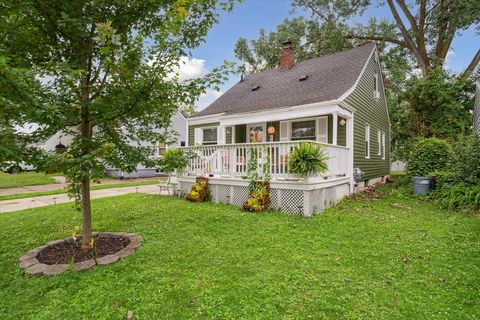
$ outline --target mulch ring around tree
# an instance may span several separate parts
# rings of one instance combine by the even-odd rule
[[[81,250],[81,237],[74,240],[71,236],[61,240],[56,240],[31,250],[19,259],[20,267],[24,269],[29,274],[49,276],[60,274],[68,270],[79,271],[83,271],[98,265],[106,265],[114,263],[121,259],[129,256],[135,252],[140,246],[143,238],[133,233],[116,232],[104,232],[100,233],[93,233],[94,239],[94,250]]]

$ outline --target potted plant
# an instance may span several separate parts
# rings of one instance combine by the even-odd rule
[[[295,147],[289,157],[288,163],[290,172],[298,175],[302,178],[306,180],[310,176],[315,175],[321,173],[325,173],[328,169],[328,164],[327,162],[329,158],[326,154],[324,147],[321,145],[305,142],[301,142],[299,146]]]

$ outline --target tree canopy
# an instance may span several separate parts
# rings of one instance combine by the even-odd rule
[[[471,97],[473,79],[479,74],[480,48],[460,74],[453,73],[445,68],[445,61],[453,40],[468,28],[475,28],[480,31],[480,2],[473,0],[460,1],[450,0],[420,0],[407,3],[403,0],[387,0],[378,4],[387,8],[391,14],[390,18],[379,20],[374,17],[370,18],[366,24],[355,24],[351,22],[355,16],[363,15],[377,4],[369,0],[352,1],[338,0],[292,0],[294,9],[301,9],[311,13],[311,19],[301,17],[287,20],[278,25],[275,31],[267,33],[262,28],[257,39],[248,40],[244,38],[238,39],[235,48],[235,56],[246,64],[244,72],[254,72],[277,67],[279,63],[279,49],[283,41],[290,40],[295,51],[295,59],[299,61],[344,50],[372,41],[376,42],[380,52],[387,92],[387,99],[393,131],[393,153],[395,157],[405,158],[406,148],[417,135],[447,137],[454,139],[457,135],[470,130],[470,110],[474,107]]]
[[[169,140],[168,133],[156,129],[169,128],[172,114],[182,107],[193,104],[199,95],[211,86],[216,87],[225,79],[225,67],[217,68],[204,77],[181,82],[175,73],[181,57],[188,55],[188,51],[202,43],[208,31],[217,20],[219,9],[231,10],[234,1],[207,0],[203,1],[185,0],[133,1],[104,0],[75,1],[5,1],[0,6],[1,21],[0,68],[3,82],[7,84],[0,93],[2,131],[13,133],[20,126],[36,123],[36,129],[30,134],[11,134],[10,144],[12,156],[20,145],[21,160],[27,160],[43,170],[59,170],[67,176],[72,194],[80,198],[83,215],[83,245],[88,248],[91,237],[90,180],[101,176],[106,165],[131,172],[140,163],[150,166],[155,165],[151,146],[156,142]],[[59,132],[73,136],[73,141],[64,153],[44,153],[26,146]],[[139,142],[151,142],[149,147]]]

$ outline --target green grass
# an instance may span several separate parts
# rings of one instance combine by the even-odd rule
[[[480,217],[446,211],[396,191],[379,200],[346,200],[336,207],[310,219],[273,213],[257,214],[241,212],[238,208],[207,203],[193,204],[177,198],[138,194],[93,200],[93,218],[95,231],[126,231],[138,233],[144,237],[143,245],[134,255],[111,266],[100,267],[81,273],[70,272],[51,278],[28,276],[18,267],[18,258],[32,248],[52,240],[67,237],[81,220],[80,213],[73,210],[70,203],[0,215],[0,313],[3,319],[125,319],[128,310],[134,311],[135,319],[356,319],[475,319],[480,317]]]
[[[6,188],[10,188],[26,186],[40,185],[51,184],[55,183],[55,180],[50,176],[44,173],[30,172],[23,172],[19,174],[8,174],[0,171],[0,189]]]
[[[149,180],[134,182],[117,183],[113,184],[92,185],[90,190],[96,190],[112,188],[116,188],[138,186],[159,184],[159,181],[165,178],[160,178],[157,180]],[[31,192],[25,193],[0,196],[0,201],[4,200],[8,200],[25,198],[42,196],[60,194],[66,193],[66,189],[58,189],[58,190]]]

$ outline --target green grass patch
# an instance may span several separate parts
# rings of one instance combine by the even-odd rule
[[[394,190],[379,200],[344,200],[336,207],[312,218],[305,218],[274,213],[245,213],[234,207],[206,203],[196,204],[172,197],[137,194],[93,200],[93,223],[95,231],[125,231],[138,233],[144,237],[143,245],[135,254],[113,265],[97,268],[81,273],[68,272],[60,276],[45,278],[26,275],[18,266],[18,258],[32,248],[53,240],[68,236],[81,221],[81,215],[68,204],[45,207],[0,215],[0,313],[4,319],[124,319],[130,309],[138,319],[432,319],[474,319],[480,316],[480,217],[444,210]]]
[[[61,194],[66,193],[66,189],[58,189],[58,190],[31,192],[25,193],[0,196],[0,201],[34,197],[50,195]],[[148,180],[136,182],[130,182],[109,184],[93,185],[91,186],[91,190],[96,190],[112,188],[130,187],[135,186],[151,185],[158,184],[162,178],[157,179],[159,180]]]
[[[24,172],[17,174],[11,174],[0,172],[0,189],[6,188],[10,188],[26,186],[40,185],[51,184],[55,183],[55,181],[51,176],[44,173],[30,172]]]

